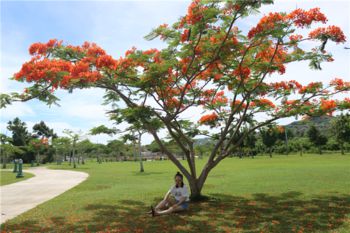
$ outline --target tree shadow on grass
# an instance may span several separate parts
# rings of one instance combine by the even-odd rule
[[[209,232],[298,232],[331,232],[343,226],[348,219],[350,212],[350,195],[344,195],[338,194],[334,195],[314,196],[308,199],[304,198],[300,192],[290,192],[277,195],[255,194],[250,197],[244,197],[220,194],[212,194],[211,199],[205,202],[191,203],[189,211],[167,216],[158,216],[153,218],[145,213],[150,209],[144,202],[132,200],[123,200],[113,205],[97,203],[84,206],[83,210],[88,216],[72,222],[69,217],[55,216],[49,217],[50,222],[49,226],[42,226],[36,221],[24,221],[19,224],[6,223],[2,229],[14,232],[127,232],[173,232],[186,233]],[[161,200],[156,198],[155,202]]]

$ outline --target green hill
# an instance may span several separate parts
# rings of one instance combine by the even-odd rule
[[[305,120],[295,121],[287,125],[286,124],[286,128],[292,130],[295,135],[300,135],[298,136],[304,135],[307,130],[309,129],[310,125],[315,125],[322,132],[327,135],[330,133],[331,127],[331,121],[335,118],[331,116],[321,116],[319,117],[312,117],[309,119]]]

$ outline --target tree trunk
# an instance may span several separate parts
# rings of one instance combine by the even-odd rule
[[[198,201],[204,198],[203,197],[201,194],[201,191],[203,187],[203,184],[201,184],[200,185],[199,180],[196,180],[192,178],[190,179],[188,179],[189,184],[191,193],[190,198],[193,201]]]
[[[320,145],[319,150],[319,154],[322,155],[322,150]]]
[[[36,158],[37,167],[38,165],[39,167],[39,160],[40,156],[38,152]]]
[[[138,142],[139,146],[138,144],[139,148],[138,148],[140,163],[140,172],[144,172],[143,162],[142,158],[141,147],[141,138],[142,134],[140,132],[139,134],[139,138]]]
[[[344,155],[345,155],[344,148],[344,147],[343,143],[340,144],[341,150],[341,154]]]
[[[5,169],[6,169],[6,164],[7,166],[6,162],[7,164],[7,157],[5,153],[4,152],[4,156],[2,160],[2,168]]]
[[[73,152],[72,156],[73,162],[73,168],[76,168],[75,154],[75,140],[73,143]]]
[[[269,148],[269,155],[271,159],[272,157],[272,148]]]
[[[191,201],[199,201],[204,200],[207,198],[201,194],[202,189],[208,176],[210,171],[219,163],[214,161],[210,162],[208,160],[208,162],[203,169],[198,179],[191,177],[193,176],[187,177],[186,177],[189,183],[190,188],[191,192],[191,197],[190,195]]]

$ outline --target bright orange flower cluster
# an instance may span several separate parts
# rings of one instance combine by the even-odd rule
[[[46,55],[49,50],[56,46],[60,46],[62,42],[60,41],[59,43],[56,39],[52,39],[45,43],[35,43],[30,46],[29,51],[30,55]]]
[[[72,66],[70,62],[61,60],[51,60],[47,58],[45,58],[41,60],[37,60],[37,57],[34,58],[30,60],[32,61],[27,62],[22,65],[22,69],[17,73],[14,76],[16,80],[20,80],[21,78],[25,78],[27,82],[31,82],[35,81],[36,82],[41,80],[44,79],[48,81],[55,77],[59,71],[60,72],[64,71],[66,72],[70,72],[72,68]]]
[[[314,30],[309,33],[309,37],[315,39],[320,39],[327,38],[335,42],[340,43],[344,43],[346,40],[346,38],[342,30],[337,26],[331,25],[333,26],[329,26],[326,28],[318,28]]]
[[[231,103],[231,107],[234,109],[238,108],[239,107],[239,111],[240,110],[245,109],[247,105],[244,103],[240,106],[240,108],[239,105],[243,102],[240,100],[235,100],[235,101]]]
[[[168,99],[167,100],[166,98],[165,103],[168,109],[174,109],[179,107],[180,103],[180,102],[177,98],[173,97]],[[180,106],[183,107],[183,105]]]
[[[234,4],[231,2],[227,2],[227,3],[224,9],[223,8],[223,13],[226,15],[232,15],[234,11],[239,11],[241,9],[241,5],[237,4],[239,3]]]
[[[111,56],[107,55],[105,51],[94,43],[85,42],[82,46],[68,46],[64,47],[67,51],[72,50],[71,51],[84,54],[85,57],[74,63],[61,59],[50,59],[46,57],[48,52],[56,47],[61,46],[61,43],[54,39],[46,43],[36,43],[29,47],[30,53],[35,56],[28,62],[23,64],[21,70],[13,76],[18,80],[24,79],[28,82],[47,82],[52,84],[52,88],[53,90],[59,87],[63,88],[67,88],[72,81],[75,80],[85,82],[94,82],[103,77],[98,70],[105,68],[115,70],[119,64],[120,65],[126,62],[122,59],[119,61],[114,60]],[[92,66],[96,67],[95,71]]]
[[[244,80],[248,78],[249,78],[249,76],[251,72],[251,71],[248,67],[244,67],[240,66],[233,71],[233,75],[241,78]]]
[[[43,144],[48,144],[48,138],[41,138],[40,142]]]
[[[218,118],[218,116],[214,111],[213,113],[202,116],[199,121],[200,124],[203,124],[215,122]]]
[[[190,5],[188,8],[187,14],[185,18],[187,24],[192,25],[198,22],[199,21],[203,18],[203,11],[207,8],[203,6],[199,3],[202,1],[198,0],[194,0]]]
[[[221,74],[218,68],[222,67],[222,64],[218,61],[217,61],[208,65],[208,66],[203,72],[198,75],[198,79],[205,80],[205,81],[213,77],[215,81],[220,80],[223,75]]]
[[[202,99],[198,102],[203,105],[204,105],[207,103],[214,104],[227,104],[228,102],[228,100],[226,96],[224,96],[224,91],[220,91],[216,93],[216,90],[214,89],[209,89],[202,92]]]
[[[341,79],[340,78],[337,78],[333,79],[330,83],[330,85],[335,86],[335,89],[338,90],[350,90],[350,82],[345,82]]]
[[[228,101],[227,97],[224,96],[224,91],[219,91],[221,92],[218,92],[215,96],[212,101],[212,104],[226,104]]]
[[[105,67],[110,69],[112,70],[116,69],[117,64],[116,60],[114,60],[111,56],[107,55],[103,55],[99,57],[98,57],[96,61],[96,67],[99,68]]]
[[[299,94],[303,94],[308,92],[312,92],[319,91],[322,87],[323,86],[322,82],[312,82],[310,83],[306,86],[302,86],[299,90]]]
[[[279,133],[284,133],[285,131],[285,127],[281,126],[277,126],[276,128]]]
[[[40,148],[42,146],[47,147],[49,145],[48,140],[48,138],[42,138],[38,141],[31,141],[30,143],[37,148]]]
[[[180,41],[183,42],[187,41],[189,36],[189,30],[187,29],[186,28],[182,34],[181,33]]]
[[[281,46],[280,45],[277,49],[273,47],[270,47],[261,51],[256,55],[256,59],[260,59],[263,62],[267,62],[269,63],[272,59],[272,64],[278,68],[278,72],[281,74],[284,74],[285,72],[285,68],[284,63],[286,59],[287,55],[287,50]],[[274,69],[271,69],[267,71],[270,73],[271,73],[275,71]]]
[[[303,36],[301,35],[296,34],[294,35],[289,36],[290,41],[292,42],[296,42],[303,39]]]
[[[136,49],[137,48],[133,46],[133,47],[125,52],[125,57],[126,57],[131,54],[135,53]]]
[[[100,47],[96,45],[98,44],[93,43],[85,42],[82,47],[86,52],[87,56],[93,57],[97,57],[103,55],[107,54],[106,53],[105,50],[104,50]]]
[[[335,100],[331,100],[321,99],[321,102],[320,109],[327,112],[335,110],[335,109],[337,106],[337,104]]]
[[[248,33],[248,38],[250,39],[254,37],[256,35],[265,31],[272,30],[275,28],[276,23],[281,23],[285,21],[285,17],[279,13],[275,12],[277,13],[270,13],[262,18],[257,25],[257,26],[252,28]]]
[[[269,85],[272,87],[276,90],[285,90],[298,89],[302,88],[302,85],[298,82],[294,80],[289,80],[291,81],[284,81],[272,83]]]
[[[183,42],[187,41],[188,39],[188,38],[190,31],[187,29],[185,29],[181,35],[180,41]]]
[[[271,101],[267,99],[261,98],[262,99],[253,100],[255,101],[251,102],[250,107],[263,107],[274,108],[276,107],[274,103]]]
[[[277,24],[284,23],[290,21],[294,23],[298,27],[303,27],[311,25],[314,22],[319,22],[326,23],[327,19],[325,15],[321,13],[319,8],[314,8],[307,11],[301,9],[297,9],[286,15],[281,14],[276,12],[274,13],[270,13],[262,18],[257,25],[257,26],[252,28],[248,33],[248,38],[250,39],[254,37],[254,36],[263,32],[275,29]]]
[[[294,100],[287,100],[283,103],[286,105],[294,105],[298,103],[300,101]]]
[[[151,55],[157,52],[159,52],[158,49],[153,48],[153,49],[146,50],[142,52],[144,55]]]
[[[327,20],[326,16],[322,13],[320,12],[320,8],[314,8],[307,11],[302,9],[297,9],[293,11],[287,15],[287,18],[292,20],[297,27],[303,27],[311,25],[314,22],[320,22],[325,23],[328,21]]]

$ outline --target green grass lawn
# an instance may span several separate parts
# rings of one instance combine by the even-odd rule
[[[162,198],[173,182],[173,177],[177,170],[175,166],[168,161],[144,162],[145,173],[138,173],[139,162],[113,162],[100,164],[93,162],[78,166],[77,171],[83,171],[90,174],[89,178],[80,185],[2,225],[2,230],[14,232],[150,232],[181,232],[185,233],[206,232],[335,232],[350,233],[350,156],[332,155],[306,155],[302,157],[294,155],[289,156],[261,157],[240,159],[236,158],[229,158],[221,163],[211,173],[203,190],[203,194],[211,196],[210,202],[191,203],[189,212],[174,215],[157,217],[153,218],[145,214],[151,204],[154,204]],[[58,169],[73,169],[66,164],[60,166],[53,164],[49,168]],[[198,160],[197,164],[202,166],[204,161]]]
[[[34,176],[33,174],[29,173],[23,173],[24,177],[20,178],[16,178],[17,173],[13,173],[12,171],[8,171],[0,170],[0,186],[9,184],[25,180],[30,178]]]

